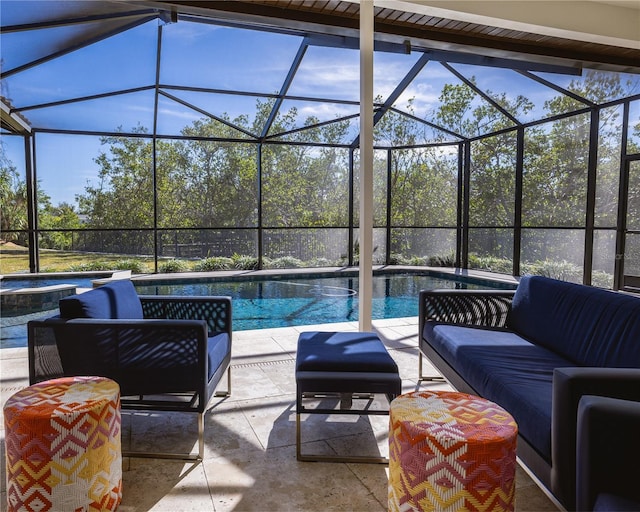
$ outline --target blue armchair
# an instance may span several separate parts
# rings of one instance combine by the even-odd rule
[[[576,502],[578,511],[640,511],[640,487],[638,483],[638,466],[640,459],[640,402],[600,396],[584,395],[579,401],[577,421],[577,450],[576,475],[577,479]]]
[[[132,456],[202,460],[204,452],[204,412],[223,376],[227,374],[227,389],[217,395],[229,395],[231,388],[232,305],[230,297],[156,296],[138,296],[132,283],[128,279],[113,282],[83,293],[59,300],[60,315],[28,323],[29,378],[31,384],[61,376],[93,375],[111,378],[120,385],[122,409],[191,412],[198,414],[198,452],[189,454],[128,452],[124,455]]]

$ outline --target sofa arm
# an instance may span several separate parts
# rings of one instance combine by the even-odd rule
[[[569,510],[575,509],[576,483],[576,445],[578,404],[583,395],[595,395],[634,401],[640,401],[640,368],[607,368],[573,367],[570,368],[555,368],[553,378],[553,385],[551,435],[552,462],[551,479],[552,491]]]
[[[640,489],[635,468],[640,457],[640,444],[637,440],[640,429],[640,402],[631,401],[599,396],[585,395],[579,401],[577,421],[577,463],[576,467],[577,487],[576,498],[578,511],[591,511],[597,508],[596,503],[602,504],[605,499],[610,503],[615,502],[615,510],[640,510]]]
[[[419,331],[421,335],[426,321],[433,321],[493,327],[504,327],[510,309],[515,290],[460,290],[443,289],[439,290],[422,290],[419,295]]]
[[[178,296],[144,295],[140,298],[145,319],[178,319],[205,320],[210,332],[227,332],[231,340],[232,332],[232,303],[230,297],[222,296]]]

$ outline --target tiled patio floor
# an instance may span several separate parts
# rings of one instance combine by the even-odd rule
[[[202,465],[152,459],[124,459],[123,464],[124,493],[120,511],[257,511],[383,511],[387,509],[387,467],[383,465],[305,462],[297,462],[295,452],[295,392],[294,363],[297,338],[302,330],[357,330],[357,323],[234,332],[233,342],[232,397],[211,399],[205,421],[205,459]],[[349,416],[339,424],[329,424],[321,414],[303,421],[303,440],[307,442],[305,451],[321,452],[325,451],[386,453],[388,416],[369,417]],[[138,449],[145,447],[160,450],[189,450],[194,446],[197,435],[195,415],[162,413],[155,415],[123,413],[123,441]],[[374,321],[374,326],[399,366],[405,392],[414,391],[417,384],[417,317]],[[4,349],[0,351],[2,404],[12,394],[28,384],[26,349]],[[554,511],[558,510],[522,469],[518,467],[516,511]],[[3,463],[2,492],[2,510],[6,510],[6,479]],[[447,389],[448,385],[422,383],[423,388]],[[4,424],[2,424],[2,456],[4,461]]]

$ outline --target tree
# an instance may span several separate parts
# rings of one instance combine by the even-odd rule
[[[46,231],[41,233],[40,242],[42,248],[56,249],[61,250],[70,250],[74,249],[74,236],[72,231],[65,230],[76,230],[82,228],[82,223],[73,205],[63,202],[56,206],[48,205],[39,215],[39,229],[55,231]]]
[[[87,216],[86,228],[140,228],[153,227],[153,147],[148,138],[139,137],[111,136],[101,138],[101,144],[109,146],[109,152],[101,152],[95,160],[99,165],[98,183],[86,185],[84,194],[77,196],[80,213]],[[148,131],[138,126],[133,132],[143,134]]]
[[[0,231],[3,237],[7,241],[11,241],[22,244],[26,242],[26,235],[12,230],[23,230],[27,228],[27,204],[26,183],[21,179],[16,167],[7,159],[3,146],[0,158]]]
[[[180,139],[151,141],[146,130],[139,126],[134,137],[103,137],[106,148],[96,159],[100,167],[99,179],[78,196],[79,212],[87,217],[86,227],[96,230],[149,230],[156,223],[175,244],[205,244],[206,233],[231,231],[235,228],[257,228],[260,210],[262,226],[276,233],[310,234],[310,228],[346,227],[348,223],[349,151],[344,145],[351,123],[347,120],[322,125],[313,115],[301,121],[295,108],[277,113],[271,120],[274,100],[258,100],[252,121],[246,114],[231,120],[226,114],[220,119],[201,118],[182,130]],[[485,91],[500,108],[477,95],[471,86],[461,83],[444,85],[432,119],[446,130],[471,138],[469,206],[472,250],[509,257],[512,251],[510,230],[515,220],[515,182],[517,163],[517,126],[510,116],[521,117],[534,107],[531,101],[523,96],[508,97],[505,93]],[[445,144],[444,135],[432,142],[444,143],[439,147],[408,148],[424,143],[426,128],[412,117],[388,110],[375,127],[376,142],[400,150],[374,152],[374,225],[387,225],[387,186],[392,199],[390,214],[392,225],[403,227],[392,232],[394,251],[417,250],[414,236],[422,225],[442,229],[452,241],[457,211],[459,145]],[[590,115],[584,113],[525,128],[523,219],[525,227],[583,227],[585,215],[590,126]],[[601,109],[597,202],[602,222],[613,222],[617,196],[619,109]],[[628,87],[607,74],[589,73],[569,86],[573,91],[598,102],[630,94]],[[576,109],[575,99],[559,94],[544,105],[551,117]],[[105,244],[105,234],[97,232],[92,243],[115,248],[123,246],[121,237]],[[267,120],[273,121],[265,139],[244,141],[249,133],[260,135]],[[126,244],[128,249],[139,250],[152,246],[149,238]],[[355,151],[354,189],[356,200],[354,215],[357,224],[358,160]],[[554,249],[542,240],[537,246],[560,258],[566,249]],[[284,245],[273,252],[288,253]],[[391,174],[387,176],[387,155]]]
[[[403,255],[432,256],[451,251],[455,244],[455,238],[453,230],[421,229],[425,226],[444,227],[450,228],[456,224],[458,171],[458,157],[457,146],[398,149],[391,152],[390,173],[389,182],[391,189],[391,224],[396,228],[391,231],[391,252]],[[424,127],[414,119],[389,110],[376,126],[376,140],[383,141],[391,147],[418,144],[425,141]],[[381,172],[376,174],[380,178],[376,181],[378,194],[384,192],[385,196],[378,198],[380,205],[386,204],[386,158]],[[408,111],[414,115],[413,100],[409,100]],[[448,240],[443,245],[442,240]]]
[[[333,147],[314,147],[312,143],[338,143],[348,130],[348,122],[343,121],[327,126],[322,129],[314,128],[290,134],[286,139],[292,144],[265,144],[262,153],[263,185],[263,221],[266,226],[281,227],[308,227],[346,224],[348,209],[348,168],[347,151]],[[279,133],[289,132],[296,128],[297,109],[293,109],[276,117],[272,131]],[[310,116],[304,121],[304,126],[314,126],[319,120]]]
[[[162,197],[162,204],[176,204],[181,207],[174,213],[184,221],[162,215],[162,226],[182,226],[186,222],[195,227],[252,227],[257,225],[257,161],[255,145],[230,142],[220,142],[212,139],[238,138],[239,132],[227,125],[214,120],[200,119],[182,131],[182,135],[194,138],[174,144],[175,159],[168,156],[172,153],[166,152],[165,157],[167,164],[161,167],[168,172],[162,179],[168,189]],[[248,128],[246,115],[231,121],[225,114],[224,119],[231,124]],[[171,168],[169,162],[178,163]]]
[[[0,145],[1,149],[0,156],[0,231],[4,239],[22,245],[28,245],[28,205],[26,181],[22,179],[14,164],[7,157],[4,147]],[[50,197],[44,192],[38,181],[37,188],[37,197],[39,228],[44,229],[52,227],[52,216],[57,215],[51,204]],[[77,227],[77,216],[73,213],[65,216],[67,225],[60,225],[57,227]],[[43,235],[40,242],[44,248],[52,247],[49,236]]]

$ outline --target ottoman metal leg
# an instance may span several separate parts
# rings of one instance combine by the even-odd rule
[[[364,463],[387,464],[389,463],[389,458],[380,456],[332,455],[310,454],[303,454],[302,451],[301,413],[297,412],[296,415],[296,454],[297,460],[307,462],[331,462],[354,463]],[[335,411],[334,414],[339,414],[341,411]],[[382,412],[382,414],[388,414],[388,412]]]

